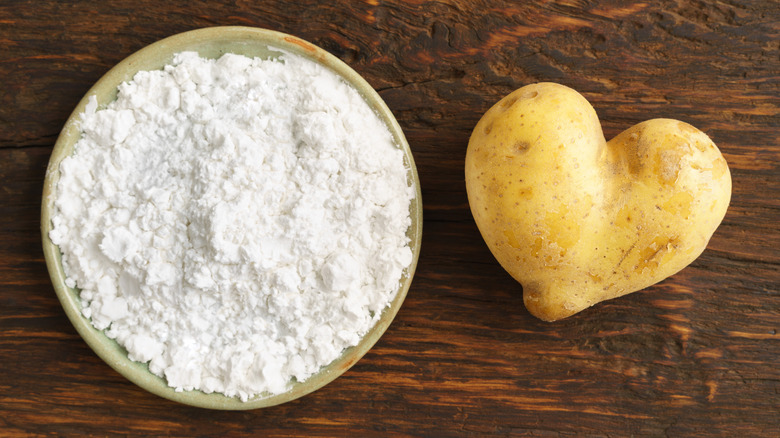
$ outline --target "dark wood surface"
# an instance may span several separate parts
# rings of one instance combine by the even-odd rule
[[[571,0],[558,2],[444,1],[288,2],[26,1],[0,0],[0,384],[0,436],[229,435],[292,436],[426,435],[431,436],[780,436],[780,7],[776,1],[716,0],[640,2]],[[425,207],[423,248],[414,283],[396,320],[375,347],[347,373],[319,391],[285,405],[248,412],[207,411],[163,400],[131,384],[101,361],[77,335],[56,299],[43,259],[39,231],[40,198],[47,159],[65,119],[88,88],[115,63],[148,44],[177,32],[216,25],[249,25],[291,33],[325,48],[359,72],[378,90],[402,125],[417,161]],[[515,88],[537,81],[557,81],[581,91],[596,108],[608,137],[646,118],[663,117],[682,119],[705,131],[719,146],[730,164],[734,186],[731,208],[704,254],[684,271],[647,290],[607,302],[557,323],[541,323],[522,307],[521,288],[496,263],[481,238],[468,210],[462,164],[471,130],[485,109]]]

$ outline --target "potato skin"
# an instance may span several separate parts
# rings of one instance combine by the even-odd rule
[[[525,305],[531,313],[543,320],[552,321],[567,317],[599,302],[645,288],[681,270],[700,255],[725,214],[730,199],[731,181],[728,166],[716,146],[704,133],[685,123],[668,119],[654,119],[635,125],[606,143],[595,110],[578,92],[559,84],[541,83],[525,86],[506,96],[484,114],[471,135],[465,162],[465,176],[470,207],[478,228],[496,259],[523,287]]]

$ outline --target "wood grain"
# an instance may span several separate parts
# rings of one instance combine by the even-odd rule
[[[465,1],[253,1],[111,2],[8,1],[0,3],[0,219],[0,436],[250,435],[285,436],[776,436],[780,430],[780,226],[780,9],[775,1],[715,0],[641,2],[572,0],[555,2]],[[248,25],[288,32],[317,44],[351,65],[380,92],[406,132],[422,181],[425,220],[422,255],[409,297],[388,332],[354,368],[325,388],[294,402],[260,411],[214,412],[178,405],[140,390],[105,365],[76,334],[56,299],[43,262],[38,225],[42,180],[50,151],[66,118],[87,89],[114,64],[147,44],[178,32],[214,25]],[[604,303],[553,325],[534,319],[523,308],[520,287],[500,268],[484,245],[468,210],[463,177],[463,160],[470,132],[483,112],[509,91],[535,81],[558,81],[581,91],[596,108],[608,138],[635,123],[655,116],[682,119],[705,131],[721,147],[731,167],[735,187],[729,212],[704,254],[684,271],[650,289]]]

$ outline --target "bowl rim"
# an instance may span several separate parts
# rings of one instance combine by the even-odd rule
[[[64,125],[52,151],[45,175],[41,209],[41,232],[44,257],[53,286],[67,316],[79,334],[96,354],[112,368],[129,380],[147,391],[173,401],[196,407],[223,410],[244,410],[268,407],[291,401],[310,393],[330,383],[354,365],[381,337],[397,314],[409,290],[419,258],[422,233],[422,200],[419,177],[409,145],[399,124],[385,103],[369,83],[345,63],[320,47],[292,35],[263,28],[240,26],[217,26],[188,31],[170,36],[142,48],[121,61],[100,78],[87,92],[77,105]],[[219,393],[207,394],[197,390],[177,392],[162,378],[151,373],[146,364],[130,361],[125,350],[101,331],[94,328],[89,320],[81,314],[81,305],[77,290],[66,286],[59,247],[50,240],[51,214],[54,210],[60,162],[72,153],[74,145],[81,135],[79,121],[91,96],[96,96],[101,108],[114,99],[119,84],[132,78],[137,71],[156,70],[171,62],[174,54],[183,51],[196,51],[202,56],[213,58],[225,53],[273,57],[284,51],[309,59],[328,68],[357,90],[388,128],[395,143],[404,153],[408,181],[414,189],[415,193],[410,205],[412,223],[407,232],[413,256],[412,262],[406,270],[395,298],[384,310],[379,320],[363,337],[357,345],[344,350],[338,358],[303,382],[294,382],[291,389],[284,393],[251,399],[245,402]]]

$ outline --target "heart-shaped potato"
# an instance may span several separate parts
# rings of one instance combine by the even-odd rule
[[[714,143],[705,134],[687,123],[668,119],[654,119],[637,124],[606,143],[597,115],[587,100],[573,89],[552,82],[528,85],[506,96],[484,114],[471,135],[465,162],[466,185],[470,207],[479,230],[496,259],[523,287],[525,305],[532,314],[548,322],[564,318],[602,301],[643,289],[680,271],[700,255],[725,215],[731,196],[731,178],[727,163]]]

